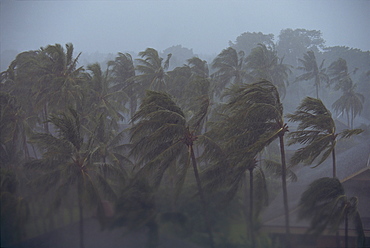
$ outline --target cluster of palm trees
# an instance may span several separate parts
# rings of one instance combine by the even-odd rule
[[[38,50],[20,53],[1,76],[1,167],[2,199],[10,193],[21,196],[23,190],[11,191],[3,186],[3,175],[13,174],[12,183],[21,185],[24,192],[36,194],[41,187],[50,199],[50,211],[59,208],[68,199],[76,199],[79,219],[80,247],[84,247],[83,237],[84,217],[92,206],[96,208],[96,214],[102,225],[127,226],[138,228],[145,226],[149,229],[148,246],[158,247],[159,213],[166,219],[185,225],[187,214],[179,210],[188,203],[180,203],[189,190],[198,197],[203,224],[196,230],[207,235],[208,247],[215,247],[221,242],[214,234],[219,228],[214,217],[214,209],[241,197],[250,204],[241,213],[246,218],[249,246],[254,247],[261,245],[261,235],[258,231],[258,216],[267,201],[267,189],[266,170],[274,166],[273,174],[280,177],[283,190],[287,247],[289,244],[289,217],[287,181],[295,175],[289,170],[290,166],[303,162],[307,164],[321,163],[332,154],[333,160],[333,177],[335,177],[335,143],[338,135],[345,137],[358,134],[361,130],[348,130],[337,135],[332,115],[318,98],[320,82],[330,82],[343,91],[343,97],[333,104],[334,110],[347,113],[352,119],[349,126],[353,127],[353,119],[362,109],[363,96],[355,92],[345,61],[338,60],[329,67],[328,77],[322,64],[318,68],[314,53],[310,51],[301,60],[305,74],[297,77],[297,81],[314,79],[318,99],[306,98],[294,114],[288,115],[289,121],[300,122],[298,130],[290,133],[290,143],[304,144],[288,162],[285,152],[285,135],[289,130],[284,118],[282,99],[285,95],[292,67],[286,64],[278,56],[274,46],[258,45],[249,55],[230,47],[220,53],[209,68],[207,62],[197,57],[190,58],[185,65],[168,71],[171,54],[164,60],[155,49],[149,48],[139,54],[139,58],[134,60],[130,54],[119,53],[114,61],[109,61],[104,69],[97,63],[89,65],[85,68],[77,66],[80,53],[75,57],[72,43],[63,47],[57,43]],[[102,203],[106,200],[116,203],[116,214],[113,220],[108,220]],[[158,191],[170,194],[169,207],[159,211]],[[13,208],[16,202],[9,205],[18,216],[26,216],[24,208]],[[267,151],[274,143],[280,148],[277,154]],[[20,224],[7,228],[23,230],[25,225]],[[210,202],[215,196],[221,204]],[[193,177],[189,176],[188,168],[192,168]]]

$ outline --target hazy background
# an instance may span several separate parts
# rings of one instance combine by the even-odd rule
[[[261,32],[267,34],[275,34],[275,40],[281,30],[287,28],[299,28],[321,30],[327,46],[346,46],[360,49],[365,51],[370,50],[370,1],[343,1],[339,0],[311,1],[212,1],[180,0],[162,1],[156,0],[114,1],[18,1],[1,0],[1,52],[8,50],[15,50],[19,52],[27,50],[34,50],[49,44],[73,42],[76,52],[92,52],[113,53],[130,51],[137,52],[144,50],[149,46],[161,51],[173,45],[180,45],[193,50],[195,54],[217,54],[223,49],[228,47],[228,43],[244,32]]]

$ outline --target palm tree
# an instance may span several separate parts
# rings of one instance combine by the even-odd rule
[[[232,150],[237,154],[243,151],[253,155],[250,157],[245,155],[245,159],[252,158],[265,147],[269,145],[274,139],[279,139],[282,172],[283,200],[284,204],[287,241],[289,246],[289,238],[290,234],[289,223],[289,211],[286,182],[287,183],[286,175],[287,169],[286,164],[284,144],[284,136],[288,129],[287,125],[284,123],[283,114],[283,109],[277,88],[269,81],[264,80],[253,83],[231,88],[227,94],[231,96],[228,105],[228,111],[224,114],[230,116],[226,119],[231,128],[221,136],[227,136],[232,137],[231,140],[227,138],[225,140],[230,140],[229,144]],[[248,169],[253,169],[254,167],[249,166]],[[238,127],[242,124],[242,128]],[[242,148],[240,151],[238,146]],[[240,162],[244,162],[242,159]]]
[[[287,189],[286,182],[287,184],[286,173],[287,169],[285,155],[285,151],[284,136],[288,129],[287,125],[284,123],[283,114],[283,108],[280,99],[277,87],[272,84],[271,82],[263,80],[245,87],[239,96],[231,103],[237,106],[242,101],[247,100],[251,105],[244,113],[249,115],[253,121],[255,126],[259,126],[261,134],[259,140],[251,146],[258,151],[260,151],[274,140],[278,138],[279,139],[282,170],[282,176],[283,198],[285,214],[285,219],[286,231],[288,246],[290,246],[289,210],[288,202]]]
[[[187,61],[191,71],[193,75],[194,75],[198,76],[202,78],[209,78],[209,70],[208,66],[207,61],[201,59],[197,57],[193,57],[187,60]]]
[[[334,90],[342,90],[343,94],[332,106],[337,113],[341,113],[346,112],[347,116],[347,121],[348,127],[353,128],[353,121],[356,116],[361,113],[363,107],[364,97],[362,94],[355,92],[356,84],[354,84],[352,80],[350,75],[356,73],[357,69],[356,67],[352,72],[349,72],[346,60],[340,58],[335,61],[329,66],[328,71],[330,78],[331,76],[330,83],[334,85]]]
[[[199,109],[198,113],[194,114],[191,120],[187,121],[183,112],[169,95],[165,93],[152,91],[147,91],[146,97],[144,98],[138,111],[134,116],[132,120],[137,122],[132,128],[132,133],[131,140],[133,144],[132,155],[140,156],[139,164],[144,165],[138,174],[143,175],[150,178],[149,184],[158,187],[165,171],[171,166],[175,165],[179,162],[186,162],[178,168],[181,172],[178,181],[178,189],[184,182],[187,169],[192,164],[194,174],[200,198],[203,208],[203,212],[211,247],[214,247],[213,240],[213,236],[207,210],[207,205],[199,175],[199,171],[194,151],[194,143],[197,139],[197,132],[202,121],[208,110],[209,102],[206,98]]]
[[[27,118],[25,113],[18,102],[15,96],[0,91],[0,109],[1,113],[0,118],[0,159],[2,167],[17,167],[16,165],[23,162],[21,161],[27,159],[31,156],[27,145],[27,135],[31,133],[31,129],[27,121]]]
[[[334,84],[335,85],[334,89],[338,90],[342,88],[342,86],[346,85],[346,83],[345,82],[350,75],[352,73],[355,73],[356,69],[352,72],[349,71],[348,68],[347,63],[345,59],[339,58],[339,59],[331,63],[329,67],[328,68],[328,75],[330,78],[330,84]]]
[[[303,64],[296,69],[306,72],[296,78],[295,82],[302,81],[308,81],[314,79],[314,85],[316,89],[316,98],[319,99],[319,89],[321,85],[322,81],[323,82],[329,83],[329,78],[325,72],[326,70],[327,69],[323,68],[324,64],[324,59],[321,63],[320,66],[318,66],[315,55],[313,51],[307,51],[309,52],[305,53],[303,59],[299,59],[299,63]]]
[[[112,122],[113,126],[117,129],[118,122],[124,119],[123,113],[127,110],[124,108],[126,96],[125,92],[121,90],[117,90],[117,86],[113,84],[110,75],[109,65],[104,74],[99,64],[95,63],[87,66],[87,70],[92,73],[87,75],[87,79],[89,92],[87,94],[86,104],[88,109],[86,115],[90,115],[99,116],[103,114]]]
[[[134,80],[135,76],[135,69],[133,60],[131,55],[127,53],[118,53],[118,55],[114,61],[108,62],[112,67],[111,76],[112,80],[115,84],[114,89],[118,91],[123,90],[129,98],[130,114],[130,119],[134,114],[137,107],[137,102],[138,98],[136,90],[135,92],[136,81]]]
[[[55,113],[61,110],[66,110],[70,107],[76,108],[77,104],[81,101],[83,89],[82,85],[84,82],[83,67],[77,67],[79,56],[82,54],[80,53],[73,59],[73,55],[74,48],[72,44],[68,43],[65,50],[60,44],[51,45],[40,49],[39,56],[35,62],[35,66],[38,72],[37,77],[38,79],[37,84],[34,90],[34,98],[38,109],[42,110],[43,119],[45,124],[45,129],[48,133],[48,122],[44,120],[48,118],[49,113]]]
[[[168,54],[165,62],[163,64],[163,58],[161,58],[156,50],[152,48],[147,48],[146,50],[139,53],[140,59],[137,59],[138,63],[140,63],[136,66],[136,70],[141,73],[134,78],[141,84],[141,90],[143,93],[145,89],[149,89],[159,91],[165,91],[168,78],[166,71],[169,66],[169,62],[172,54]]]
[[[34,92],[38,82],[38,78],[39,70],[36,66],[36,62],[39,55],[40,51],[27,51],[29,52],[24,52],[17,55],[14,61],[12,61],[7,70],[1,73],[1,90],[15,97],[16,100],[28,120],[28,124],[33,127],[37,126],[38,120],[38,114],[36,111],[34,97]]]
[[[225,49],[213,60],[212,64],[212,68],[217,71],[211,75],[218,83],[217,89],[220,93],[226,86],[233,84],[240,85],[246,81],[247,75],[244,66],[244,51],[237,52],[234,48],[230,47]]]
[[[67,112],[63,112],[58,115],[51,115],[48,121],[54,125],[58,133],[57,137],[48,133],[41,133],[35,134],[31,141],[37,144],[44,151],[41,159],[37,159],[26,163],[26,166],[31,169],[37,170],[40,176],[35,183],[47,191],[56,187],[54,207],[58,207],[62,201],[70,191],[70,186],[75,185],[77,192],[77,197],[79,213],[79,224],[80,248],[84,248],[84,233],[83,214],[86,200],[91,203],[98,205],[98,215],[101,219],[104,217],[102,213],[102,196],[99,189],[104,189],[106,195],[114,198],[115,194],[97,167],[93,160],[94,154],[97,150],[92,139],[90,137],[89,142],[85,143],[79,116],[75,110],[71,109]]]
[[[170,77],[170,81],[168,93],[169,93],[178,99],[178,103],[185,113],[186,113],[190,116],[197,112],[203,100],[208,98],[212,100],[213,94],[213,80],[209,76],[209,72],[207,62],[198,58],[199,57],[194,57],[187,60],[188,64],[181,67],[178,67],[168,73]],[[208,119],[209,110],[206,116],[202,124],[205,124]]]
[[[288,77],[291,72],[291,66],[283,63],[283,58],[279,58],[275,49],[275,47],[268,47],[264,44],[261,44],[252,50],[250,54],[246,57],[245,61],[247,70],[249,74],[253,79],[255,81],[263,79],[272,82],[278,89],[281,96],[284,97],[286,90],[286,86],[288,83]]]
[[[118,178],[120,181],[126,177],[126,168],[123,167],[126,165],[132,165],[132,162],[125,156],[126,150],[125,144],[121,144],[125,137],[126,130],[121,131],[117,130],[116,123],[112,123],[112,120],[107,119],[106,115],[102,114],[96,117],[96,120],[93,120],[94,132],[88,131],[93,138],[96,144],[97,150],[94,154],[94,158],[98,161],[94,163],[101,168],[101,172],[106,179],[107,177],[107,172],[114,172],[113,176]]]
[[[360,247],[364,247],[364,232],[362,226],[362,222],[357,207],[358,201],[357,197],[346,197],[344,189],[338,178],[331,178],[325,177],[316,180],[310,184],[306,190],[302,194],[300,199],[298,217],[301,219],[305,219],[310,220],[310,227],[307,232],[316,235],[320,235],[327,227],[334,231],[337,231],[341,223],[345,222],[345,247],[348,248],[348,222],[350,217],[354,221],[357,233],[358,233]]]
[[[321,100],[309,97],[307,97],[302,102],[295,112],[292,114],[288,114],[289,121],[295,122],[299,122],[297,131],[289,133],[290,140],[288,145],[299,143],[306,146],[299,148],[291,158],[291,164],[294,166],[301,162],[307,165],[311,164],[322,154],[315,167],[324,162],[330,155],[332,156],[333,170],[333,177],[336,177],[336,160],[335,147],[338,135],[341,138],[347,138],[353,135],[361,133],[362,129],[346,130],[336,134],[336,126],[329,110],[324,105]]]
[[[168,72],[169,80],[167,87],[168,88],[167,93],[178,99],[180,105],[182,106],[182,105],[186,106],[186,104],[183,104],[183,101],[187,100],[188,95],[184,94],[187,87],[192,77],[192,73],[190,68],[187,64],[183,66],[174,68],[173,70]]]
[[[343,92],[343,94],[339,99],[334,102],[332,106],[334,110],[338,113],[339,112],[346,112],[347,114],[347,125],[351,128],[353,129],[355,117],[359,114],[361,114],[363,107],[363,102],[365,101],[365,97],[361,94],[354,91],[354,89],[356,85],[353,85],[351,89],[347,92]]]

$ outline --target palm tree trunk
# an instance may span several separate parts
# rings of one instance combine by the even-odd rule
[[[332,155],[333,170],[333,178],[337,177],[336,176],[336,159],[335,148],[333,148]]]
[[[78,184],[78,198],[79,216],[79,228],[80,244],[80,248],[84,248],[84,229],[83,216],[83,212],[82,195],[82,188],[79,182]]]
[[[249,170],[250,195],[250,217],[249,215],[250,221],[250,234],[252,247],[255,247],[254,230],[253,214],[254,210],[253,208],[254,198],[254,181],[253,183],[254,177],[253,172],[253,168]]]
[[[286,237],[287,247],[290,248],[290,233],[289,214],[288,197],[287,192],[286,173],[286,163],[285,152],[284,139],[284,135],[283,133],[279,135],[280,149],[281,154],[282,174],[282,181],[283,195],[284,209],[285,215],[285,219]]]
[[[44,107],[43,111],[44,119],[45,123],[44,121],[44,131],[49,134],[50,133],[49,130],[48,121],[47,123],[48,115],[47,104],[45,104]]]
[[[316,98],[319,99],[319,84],[316,79]]]
[[[201,185],[201,181],[199,175],[196,161],[193,146],[189,144],[188,148],[191,155],[192,163],[195,177],[197,184],[198,190],[203,208],[203,212],[206,226],[209,237],[210,243],[210,247],[212,248],[216,247],[214,245],[214,242],[212,230],[208,214],[206,201],[205,198],[203,189]]]

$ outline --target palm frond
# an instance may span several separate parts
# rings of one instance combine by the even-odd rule
[[[351,137],[351,136],[360,134],[361,133],[365,131],[362,129],[346,129],[344,130],[343,131],[339,133],[340,139],[347,138]]]

